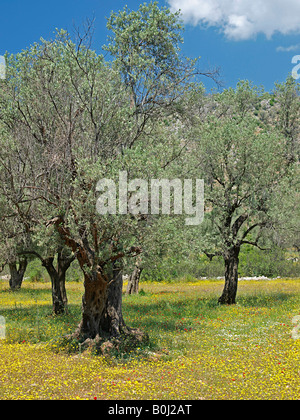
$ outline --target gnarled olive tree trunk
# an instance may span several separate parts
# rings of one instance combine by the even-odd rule
[[[82,300],[82,319],[75,334],[79,341],[84,341],[87,339],[93,339],[101,335],[101,322],[104,312],[107,300],[108,286],[108,281],[100,267],[96,268],[98,269],[88,271],[84,268],[84,294]]]
[[[123,280],[122,271],[116,268],[112,270],[112,278],[107,277],[98,266],[98,270],[89,274],[85,274],[85,279],[84,283],[85,291],[82,301],[82,319],[77,330],[74,335],[79,342],[89,345],[93,344],[103,352],[112,347],[112,343],[118,349],[120,344],[127,340],[129,346],[134,346],[140,343],[148,342],[148,335],[140,330],[131,328],[126,325],[123,317],[122,308],[122,298]]]
[[[122,307],[122,301],[123,281],[122,270],[115,268],[113,271],[113,279],[108,287],[104,311],[102,315],[100,325],[102,333],[110,337],[117,337],[123,334],[129,333],[130,329],[126,326],[123,318]]]
[[[76,331],[71,337],[76,339],[83,346],[96,346],[97,350],[104,352],[104,349],[112,346],[118,349],[120,344],[126,341],[130,342],[130,347],[149,340],[148,335],[140,330],[127,327],[124,321],[122,311],[122,295],[123,281],[120,262],[125,255],[123,252],[113,255],[104,262],[100,262],[96,252],[90,247],[86,236],[80,243],[73,239],[69,229],[64,226],[64,221],[60,216],[48,221],[48,225],[55,225],[58,232],[64,240],[66,245],[74,252],[84,275],[84,294],[82,300],[82,319]],[[137,251],[134,247],[131,252]]]
[[[129,331],[124,322],[122,311],[122,289],[123,283],[121,270],[114,268],[112,278],[109,282],[106,277],[101,271],[99,267],[97,273],[85,274],[85,279],[84,283],[85,291],[82,302],[82,320],[76,333],[83,339],[100,337],[109,339],[114,337],[118,337],[123,333]]]

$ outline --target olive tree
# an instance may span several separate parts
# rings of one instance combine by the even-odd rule
[[[38,236],[43,248],[49,239],[58,234],[64,246],[71,250],[70,258],[76,258],[84,275],[84,295],[82,301],[82,319],[73,337],[88,344],[92,340],[100,345],[105,341],[130,335],[139,340],[148,339],[145,334],[126,326],[122,313],[122,268],[124,258],[136,258],[142,251],[138,239],[142,229],[148,229],[147,218],[137,215],[126,214],[127,208],[117,214],[96,214],[96,203],[98,198],[97,185],[102,178],[117,182],[119,171],[127,171],[133,177],[156,175],[174,159],[173,146],[169,138],[158,139],[155,134],[158,126],[175,112],[177,99],[186,88],[193,74],[193,64],[187,59],[182,66],[178,58],[180,39],[178,34],[182,28],[178,21],[178,14],[172,14],[166,9],[160,10],[155,2],[140,7],[139,12],[121,11],[116,20],[113,14],[107,26],[115,32],[115,38],[108,48],[115,57],[114,63],[108,63],[80,40],[74,43],[65,31],[59,32],[53,41],[43,41],[14,56],[8,57],[8,86],[2,102],[1,117],[9,132],[8,138],[15,144],[18,156],[13,167],[13,176],[7,179],[18,180],[18,190],[12,202],[31,232]],[[130,67],[124,69],[128,45],[134,52],[130,59]],[[161,150],[167,150],[168,159],[162,161]],[[157,41],[157,29],[159,25],[159,44]]]
[[[196,169],[205,181],[205,201],[206,213],[204,222],[200,227],[200,240],[202,244],[202,249],[211,260],[215,256],[222,256],[225,264],[225,284],[223,292],[218,301],[222,304],[234,304],[236,300],[238,277],[239,253],[244,244],[255,246],[261,249],[265,248],[265,232],[275,229],[280,213],[280,187],[288,175],[288,162],[286,158],[286,139],[272,124],[264,125],[253,115],[253,107],[249,99],[243,104],[248,107],[241,106],[243,97],[253,97],[253,104],[257,103],[257,99],[255,92],[248,83],[241,83],[236,90],[225,91],[218,98],[219,104],[215,105],[215,110],[206,118],[205,122],[197,123],[197,115],[194,123],[199,129],[193,132],[194,146],[192,152],[190,165],[196,165]]]
[[[293,77],[289,76],[285,82],[280,84],[278,82],[275,86],[274,98],[276,102],[275,107],[278,111],[278,116],[276,124],[286,138],[287,145],[286,150],[286,155],[288,160],[291,164],[299,160],[300,156],[300,121],[299,117],[300,113],[300,86]]]

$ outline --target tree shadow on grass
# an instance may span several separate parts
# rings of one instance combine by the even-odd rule
[[[35,288],[34,286],[29,288],[26,288],[26,284],[25,286],[23,285],[20,289],[12,290],[11,290],[8,285],[6,288],[0,290],[0,295],[10,294],[18,296],[22,296],[27,297],[28,295],[31,296],[47,295],[48,293],[51,297],[51,284],[49,284],[49,287],[45,288]],[[1,300],[0,303],[1,305]]]
[[[297,294],[280,292],[267,293],[261,292],[263,293],[248,294],[244,294],[238,295],[237,300],[238,305],[244,307],[269,307],[267,308],[277,307],[282,305],[295,298]]]
[[[145,302],[144,295],[139,298],[135,298],[134,303],[130,298],[125,301],[123,305],[123,313],[126,321],[127,319],[129,324],[133,321],[134,325],[149,332],[154,330],[171,331],[185,330],[190,328],[193,323],[193,320],[204,315],[210,317],[216,317],[215,311],[219,306],[216,297],[211,296],[180,299],[175,301],[166,299],[162,299],[157,302]]]
[[[213,319],[218,317],[226,309],[226,305],[220,305],[218,302],[219,295],[215,295],[188,297],[184,299],[172,300],[167,298],[154,302],[149,301],[150,295],[146,296],[137,296],[134,300],[130,298],[125,301],[123,307],[124,316],[128,323],[133,322],[133,326],[137,326],[148,331],[170,331],[187,330],[194,325],[194,321],[197,320],[201,323],[201,319]],[[288,302],[297,298],[297,294],[293,293],[275,292],[260,292],[256,293],[242,293],[237,295],[237,306],[251,308],[273,308],[288,304]]]
[[[81,318],[81,310],[79,305],[68,305],[69,314],[57,315],[53,315],[52,310],[52,305],[42,305],[36,304],[29,307],[23,306],[20,304],[14,307],[2,309],[0,304],[0,315],[4,317],[6,321],[6,340],[11,343],[16,342],[36,343],[47,342],[69,333],[75,330]]]

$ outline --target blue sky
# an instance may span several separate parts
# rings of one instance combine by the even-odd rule
[[[292,58],[296,55],[300,55],[300,0],[216,0],[160,0],[159,4],[168,6],[175,10],[181,8],[185,26],[183,53],[192,57],[201,56],[202,68],[217,66],[221,68],[221,75],[225,87],[235,86],[239,79],[248,79],[258,86],[263,85],[268,92],[274,88],[274,82],[283,82],[293,69]],[[53,37],[54,28],[62,28],[72,31],[74,24],[80,26],[86,18],[95,17],[95,28],[94,47],[99,53],[107,38],[106,19],[112,10],[116,11],[123,8],[126,4],[132,9],[137,9],[142,0],[113,0],[109,1],[95,0],[0,0],[0,56],[7,51],[11,53],[19,52],[42,37],[48,39]],[[208,90],[214,86],[206,80],[202,79]]]

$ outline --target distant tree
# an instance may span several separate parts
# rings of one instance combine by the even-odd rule
[[[218,301],[222,304],[235,304],[238,282],[239,253],[244,244],[253,245],[263,250],[266,231],[275,229],[280,213],[280,188],[287,175],[288,166],[285,153],[286,147],[286,140],[279,131],[270,124],[263,127],[258,119],[253,116],[253,109],[248,100],[242,105],[241,98],[252,96],[256,100],[255,93],[248,84],[242,83],[236,91],[224,92],[218,100],[222,103],[215,108],[214,114],[208,116],[206,122],[198,126],[198,131],[192,133],[194,137],[198,134],[197,139],[194,143],[191,160],[195,157],[197,173],[205,179],[205,191],[206,213],[204,222],[200,227],[200,239],[204,251],[210,259],[217,255],[223,257],[225,265],[225,284],[223,292]],[[222,107],[224,111],[220,113]]]
[[[287,141],[286,148],[286,153],[288,161],[292,163],[300,160],[300,86],[292,76],[289,76],[284,84],[275,84],[275,90],[274,94],[276,99],[278,111],[278,119],[276,124],[284,135]]]
[[[45,232],[45,226],[49,205],[58,206],[58,196],[56,192],[64,175],[59,164],[62,159],[70,160],[70,156],[61,156],[58,151],[63,142],[63,121],[58,117],[62,111],[58,104],[63,96],[57,94],[59,81],[63,81],[64,70],[59,64],[55,65],[54,50],[58,56],[62,50],[44,42],[43,46],[36,44],[22,53],[7,58],[8,64],[7,78],[3,81],[0,96],[0,142],[1,146],[0,159],[0,190],[2,206],[1,226],[4,242],[12,244],[5,250],[10,250],[9,265],[12,273],[11,282],[18,281],[24,270],[25,262],[34,256],[39,258],[49,274],[52,286],[53,312],[57,314],[64,313],[67,308],[67,299],[65,287],[65,272],[75,258],[66,248],[58,235],[50,235]],[[58,268],[54,267],[53,262],[57,254]],[[19,270],[15,269],[17,261],[21,261]],[[55,73],[56,79],[51,86],[51,79]],[[53,141],[58,137],[59,144]],[[55,116],[51,113],[55,108]]]
[[[5,194],[3,194],[7,187],[6,180],[2,179],[4,174],[0,163],[0,245],[0,262],[1,272],[5,266],[8,266],[10,275],[9,284],[11,290],[17,290],[21,288],[28,262],[28,259],[24,256],[19,255],[19,251],[24,245],[26,241],[26,228],[21,221],[16,210],[11,208],[9,201]],[[5,139],[4,132],[1,128],[1,123],[0,125],[0,144],[3,145],[2,141]]]

